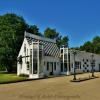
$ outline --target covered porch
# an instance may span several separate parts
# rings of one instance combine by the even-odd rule
[[[44,59],[43,55],[44,57],[43,50],[43,44],[42,44],[38,42],[32,42],[31,48],[30,51],[30,67],[29,78],[42,78],[44,76],[43,71],[43,66]]]

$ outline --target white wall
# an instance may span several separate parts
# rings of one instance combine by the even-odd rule
[[[91,64],[91,53],[80,51],[78,51],[75,57],[75,61],[80,61],[81,63],[81,69],[77,69],[76,72],[78,73],[82,73],[83,71],[87,72],[87,69],[90,73],[91,71],[91,67],[92,69]],[[94,54],[93,53],[95,62],[95,68],[94,66],[95,71],[99,71],[100,57],[100,55]],[[70,52],[70,56],[71,66],[71,71],[73,74],[73,70],[74,66],[72,66],[73,60],[74,60],[74,56],[73,56],[72,52]],[[85,65],[84,67],[82,66]],[[84,62],[83,60],[84,58]],[[86,70],[85,68],[86,66]],[[87,60],[88,60],[88,61],[87,62]],[[85,62],[86,62],[86,63],[85,64]],[[88,65],[88,66],[87,67],[87,65]],[[73,67],[73,68],[72,69],[72,67]]]
[[[42,67],[43,66],[39,66],[43,68],[43,72],[45,76],[46,74],[48,76],[50,73],[50,71],[47,71],[47,62],[54,62],[52,63],[56,62],[56,71],[54,68],[54,63],[53,66],[53,74],[55,75],[59,75],[60,73],[60,59],[55,57],[45,56],[44,55],[44,59],[43,59],[45,63],[46,64]],[[21,66],[18,62],[17,65],[17,75],[24,74],[29,74],[29,70],[27,70],[27,65],[25,61],[25,58],[22,58],[22,68]],[[33,45],[29,45],[26,39],[26,37],[24,40],[20,51],[18,57],[21,55],[23,56],[21,57],[25,56],[24,49],[24,44],[26,44],[26,51],[28,48],[28,55],[30,55],[30,49],[34,48],[31,46]],[[30,78],[38,78],[42,76],[36,76],[35,74],[35,76],[30,74]],[[27,57],[26,57],[26,61],[29,61],[30,61],[30,57],[28,57],[28,60],[27,59]],[[26,56],[27,56],[27,51],[26,52]]]
[[[25,58],[23,58],[22,59],[22,67],[18,62],[17,65],[17,75],[24,74],[29,74],[29,70],[27,70],[27,64],[26,63],[28,61],[30,61],[30,58],[28,57],[29,58],[26,57],[26,62],[25,61]],[[27,56],[27,52],[28,54],[29,55],[30,55],[30,48],[28,43],[25,37],[24,40],[19,53],[18,58],[21,54],[23,56],[21,57],[25,56],[24,49],[24,44],[26,44],[26,55]],[[28,52],[27,51],[28,49]]]
[[[83,71],[87,71],[87,70],[91,71],[91,63],[90,65],[91,57],[91,53],[81,51],[77,51],[77,53],[75,57],[75,61],[77,61],[81,62],[81,69],[77,69],[76,72],[78,73],[82,73]],[[48,56],[44,56],[44,59],[43,59],[45,63],[43,67],[43,71],[44,75],[48,76],[49,74],[50,76],[50,70],[47,70],[47,62],[53,62],[53,75],[57,75],[61,74],[60,63],[60,58],[52,57]],[[29,70],[27,70],[27,65],[26,63],[28,61],[30,61],[30,57],[27,58],[28,57],[26,57],[26,62],[25,62],[25,58],[23,58],[22,59],[22,67],[18,62],[17,65],[17,75],[22,74],[29,74]],[[30,55],[30,49],[34,48],[33,47],[32,45],[29,45],[25,37],[24,40],[18,56],[18,58],[21,54],[23,56],[21,57],[25,56],[24,50],[24,44],[26,44],[26,55],[27,56],[27,55]],[[100,57],[100,55],[94,54],[95,64],[95,68],[94,66],[95,71],[99,71]],[[69,50],[70,54],[70,61],[71,73],[73,73],[74,65],[73,63],[74,59],[73,53],[70,51]],[[54,62],[56,62],[56,71],[54,68]],[[83,67],[84,63],[85,62],[86,62],[85,67]],[[87,65],[89,66],[87,68],[86,64]],[[88,61],[85,60],[89,59],[88,60]],[[27,51],[28,48],[28,53]],[[83,60],[84,58],[84,62]],[[85,68],[86,67],[86,70]]]
[[[47,56],[45,56],[44,59],[45,64],[43,68],[44,70],[44,74],[48,76],[49,74],[50,76],[50,67],[48,71],[47,70],[47,62],[53,62],[53,74],[55,75],[59,75],[60,73],[60,59],[58,58]],[[56,71],[54,68],[54,62],[56,62]]]

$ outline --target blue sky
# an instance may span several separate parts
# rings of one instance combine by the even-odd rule
[[[72,47],[76,47],[82,45],[85,41],[92,40],[93,37],[99,35],[100,37],[100,0],[1,0],[0,3],[0,15],[2,15],[6,13],[15,13],[19,15],[24,17],[24,18],[28,24],[36,24],[40,28],[40,32],[42,32],[44,31],[46,27],[56,28],[57,31],[61,33],[62,36],[68,35],[70,40],[69,42],[69,46]]]

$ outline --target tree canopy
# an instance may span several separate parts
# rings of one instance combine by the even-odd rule
[[[57,29],[46,28],[44,32],[44,36],[52,39],[56,39],[59,35],[59,33],[55,30]]]
[[[69,39],[68,36],[64,36],[61,41],[61,45],[63,45],[67,47],[68,47],[68,43]]]
[[[41,36],[43,35],[39,32],[39,28],[35,25],[29,25],[26,31],[33,34]]]
[[[10,71],[15,70],[12,68],[16,66],[16,60],[18,53],[20,49],[20,47],[22,43],[24,35],[24,31],[27,29],[27,25],[24,19],[21,17],[14,14],[6,14],[2,16],[0,16],[0,65],[5,66],[6,66],[7,70]]]
[[[95,53],[100,54],[100,36],[95,36],[97,37],[94,37],[92,41],[89,41],[85,42],[81,47],[80,45],[80,50],[86,50],[84,51]]]
[[[44,36],[48,38],[55,39],[56,39],[57,44],[59,47],[63,45],[67,47],[68,47],[68,43],[69,39],[68,36],[62,37],[59,32],[56,31],[56,29],[46,28],[44,32]]]

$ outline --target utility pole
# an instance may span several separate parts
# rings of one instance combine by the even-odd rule
[[[91,58],[91,63],[92,71],[91,69],[92,75],[93,78],[94,76],[94,59],[93,61],[94,55],[92,53]]]
[[[77,53],[76,51],[73,51],[74,59],[74,76],[73,80],[76,80],[76,66],[75,61],[75,57]]]

